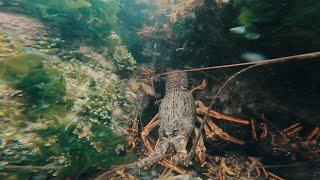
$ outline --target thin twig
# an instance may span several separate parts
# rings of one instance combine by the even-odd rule
[[[313,53],[309,53],[297,55],[283,57],[270,59],[261,61],[257,61],[244,63],[231,64],[227,65],[213,66],[209,67],[197,68],[190,68],[182,70],[175,70],[174,73],[183,72],[189,72],[202,71],[206,70],[219,69],[235,67],[247,66],[254,65],[260,66],[261,65],[276,63],[290,60],[297,59],[301,60],[303,59],[319,57],[320,56],[320,52],[311,52]],[[169,72],[166,72],[158,74],[154,74],[155,77],[163,76],[167,75],[172,74],[172,71],[167,71]]]

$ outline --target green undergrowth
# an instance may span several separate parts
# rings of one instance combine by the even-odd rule
[[[131,153],[121,154],[116,151],[118,145],[122,145],[126,146],[126,140],[124,136],[114,132],[111,125],[107,123],[109,119],[115,120],[112,114],[114,104],[117,103],[121,108],[125,108],[127,104],[124,97],[124,88],[117,83],[113,84],[102,85],[99,83],[90,83],[89,98],[86,103],[89,107],[84,107],[80,109],[81,113],[74,109],[73,104],[77,99],[68,99],[69,95],[66,78],[57,67],[53,67],[48,58],[34,53],[29,53],[16,56],[10,57],[0,62],[0,88],[5,89],[0,95],[6,98],[0,99],[0,179],[63,179],[67,178],[76,179],[94,173],[98,170],[107,168],[127,162],[133,161],[136,157]]]
[[[61,34],[61,37],[69,43],[90,45],[100,52],[108,49],[108,58],[113,61],[115,65],[117,73],[124,77],[129,77],[135,74],[136,61],[133,55],[139,56],[142,48],[141,41],[136,33],[143,25],[141,21],[146,17],[141,8],[147,6],[143,3],[139,3],[135,1],[130,1],[130,5],[138,9],[133,11],[129,6],[127,1],[109,0],[51,0],[47,1],[39,0],[1,0],[0,7],[14,7],[19,12],[25,13],[42,20],[47,25]],[[62,47],[57,53],[57,42],[47,43],[43,41],[38,42],[46,44],[41,51],[47,54],[54,54],[58,55],[60,59],[74,59],[81,60],[85,59],[76,49],[71,52],[63,52],[63,50],[69,50],[67,46]],[[110,43],[110,36],[114,32],[121,35],[118,39],[124,39],[124,43],[116,44]],[[134,19],[125,12],[130,11],[135,13]],[[110,46],[112,50],[109,50]]]
[[[115,151],[117,145],[121,144],[126,145],[125,137],[114,134],[107,126],[96,124],[92,124],[90,128],[91,136],[82,136],[85,132],[80,131],[87,131],[85,125],[80,123],[76,125],[65,126],[67,125],[51,120],[47,119],[47,125],[32,131],[33,139],[27,139],[31,132],[19,133],[25,136],[15,140],[14,139],[1,142],[0,148],[1,152],[0,163],[0,177],[5,178],[19,179],[24,178],[37,178],[44,179],[50,177],[57,179],[63,179],[68,177],[73,179],[97,170],[106,168],[134,160],[134,156],[130,154],[123,156]],[[20,166],[20,168],[10,168],[10,165]],[[45,170],[37,169],[42,166],[47,167]]]
[[[112,33],[108,38],[108,54],[110,58],[111,59],[112,59],[114,64],[116,68],[117,73],[124,77],[129,77],[135,74],[136,72],[136,65],[137,65],[136,61],[125,45],[123,43],[121,39],[116,33]]]
[[[47,22],[53,27],[58,28],[65,39],[71,40],[75,38],[87,39],[89,41],[94,45],[100,45],[104,43],[108,34],[112,28],[116,25],[117,17],[116,15],[119,9],[119,2],[114,0],[107,0],[109,1],[101,0],[46,0],[48,1],[40,0],[2,0],[3,6],[15,6],[22,7],[18,10],[28,12],[34,16]],[[70,29],[66,32],[65,29]]]
[[[125,94],[124,89],[121,84],[115,83],[109,83],[111,84],[103,85],[103,88],[99,88],[99,90],[92,90],[88,97],[88,101],[87,102],[84,106],[84,110],[81,114],[86,117],[91,121],[99,121],[100,123],[107,124],[114,118],[112,115],[112,111],[115,110],[115,106],[118,106],[118,108],[124,109],[128,107],[129,105],[125,98]]]
[[[65,80],[63,76],[55,69],[51,68],[44,63],[48,60],[44,57],[36,54],[24,54],[18,56],[10,57],[0,62],[1,65],[0,70],[0,78],[6,82],[11,86],[17,89],[22,91],[22,96],[26,105],[24,113],[25,112],[29,117],[36,118],[42,115],[49,114],[56,112],[59,112],[59,114],[65,114],[68,108],[72,105],[72,101],[64,98],[66,94],[66,89]]]

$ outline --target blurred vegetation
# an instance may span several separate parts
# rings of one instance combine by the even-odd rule
[[[62,115],[72,104],[72,101],[64,99],[66,92],[65,81],[63,76],[55,69],[51,68],[44,62],[48,60],[42,56],[35,54],[24,54],[16,56],[10,57],[0,62],[0,78],[6,82],[11,86],[17,89],[22,91],[26,106],[25,108],[25,112],[28,116],[33,118],[37,118],[43,115],[59,110]]]
[[[294,1],[286,0],[234,0],[235,7],[240,10],[240,14],[238,18],[240,24],[244,27],[246,31],[253,31],[260,34],[260,38],[250,44],[250,48],[256,49],[262,51],[271,56],[282,56],[290,54],[295,54],[309,52],[317,50],[320,45],[320,22],[316,19],[320,18],[318,11],[320,7],[320,2],[315,0],[308,0],[304,1],[292,0]],[[271,50],[270,47],[274,47]]]
[[[115,65],[116,70],[122,77],[128,77],[134,74],[136,69],[136,61],[128,49],[140,47],[139,37],[133,32],[144,24],[135,22],[128,28],[125,24],[131,24],[126,18],[130,16],[125,11],[126,5],[120,6],[120,2],[115,0],[77,0],[73,1],[65,0],[34,1],[28,0],[0,0],[0,7],[9,7],[21,13],[26,13],[43,20],[46,24],[58,31],[61,35],[35,40],[33,47],[51,57],[56,54],[60,59],[54,62],[41,55],[34,53],[21,54],[16,56],[11,55],[0,61],[0,88],[4,89],[0,96],[5,98],[0,100],[0,116],[1,120],[0,133],[0,179],[46,179],[51,178],[62,179],[69,178],[74,179],[85,176],[90,176],[98,170],[121,164],[136,159],[133,154],[117,151],[117,145],[126,145],[126,140],[124,136],[116,133],[111,121],[118,121],[117,125],[123,123],[121,115],[129,105],[125,98],[125,87],[120,83],[109,82],[103,85],[99,82],[94,80],[90,85],[91,90],[84,86],[79,85],[79,89],[82,93],[83,99],[68,99],[77,95],[69,87],[74,85],[73,79],[81,79],[83,74],[72,77],[65,77],[58,67],[61,59],[67,64],[77,60],[81,61],[83,67],[90,68],[89,62],[91,57],[77,50],[75,41],[91,45],[96,48],[97,52],[107,52],[107,56]],[[121,33],[127,43],[132,45],[128,47],[116,33],[112,41],[113,30]],[[122,25],[118,24],[117,14],[121,10],[123,15],[119,18],[124,20]],[[137,17],[146,18],[136,11]],[[95,79],[91,73],[89,77]],[[135,37],[131,41],[130,36]],[[140,53],[136,49],[136,54]],[[134,4],[133,0],[130,5]],[[75,69],[71,68],[70,72]]]
[[[116,33],[112,33],[108,38],[108,54],[111,59],[112,59],[117,71],[121,76],[126,77],[130,77],[130,76],[135,74],[136,70],[136,61],[132,55],[128,50],[124,44],[123,44],[121,39]]]
[[[151,24],[154,22],[156,7],[152,5],[134,0],[120,0],[120,10],[117,15],[118,17],[118,27],[116,31],[120,36],[122,38],[123,42],[128,48],[135,58],[141,62],[144,58],[141,53],[144,43],[143,41],[137,33],[142,28],[147,25]]]
[[[111,29],[115,27],[117,22],[117,13],[119,9],[119,2],[114,0],[107,0],[109,1],[101,0],[51,0],[47,1],[41,0],[3,0],[3,5],[6,6],[14,5],[15,6],[20,6],[25,11],[27,11],[36,16],[44,20],[52,26],[59,29],[64,39],[69,40],[77,38],[85,39],[93,45],[99,46],[104,44],[107,37]]]
[[[93,100],[88,102],[89,106],[93,105],[95,109],[91,110],[92,113],[84,113],[83,119],[71,111],[72,101],[66,98],[67,91],[65,79],[61,72],[51,66],[47,58],[37,54],[30,53],[6,58],[0,62],[0,78],[5,84],[1,83],[1,88],[6,84],[13,89],[8,92],[4,91],[0,96],[11,96],[9,101],[4,98],[0,100],[0,116],[1,120],[0,133],[0,179],[17,179],[34,178],[45,179],[52,176],[58,179],[67,178],[77,178],[85,175],[89,173],[93,173],[98,169],[102,169],[121,164],[125,162],[132,161],[135,157],[130,154],[123,155],[115,150],[119,144],[126,145],[126,140],[124,136],[116,134],[106,122],[102,113],[107,113],[107,118],[112,118],[113,103],[118,102],[121,107],[126,106],[123,89],[117,85],[107,85],[108,88],[103,87],[98,90],[92,90],[98,96],[92,95]],[[96,103],[97,96],[101,97],[103,101]],[[103,108],[105,104],[112,109]],[[92,88],[97,85],[91,83]],[[106,92],[101,94],[102,89]],[[97,118],[98,121],[92,120]]]
[[[107,49],[109,58],[115,62],[116,68],[119,74],[124,77],[128,77],[134,74],[136,61],[134,57],[141,57],[142,42],[136,32],[145,24],[148,18],[143,10],[147,5],[141,2],[121,0],[123,1],[111,0],[78,0],[74,1],[64,0],[52,0],[48,1],[38,0],[2,0],[2,6],[7,7],[15,7],[17,11],[30,14],[45,21],[50,27],[57,28],[63,39],[71,42],[76,41],[72,48],[61,43],[40,41],[40,45],[47,44],[49,47],[44,47],[41,51],[47,54],[57,54],[62,60],[66,60],[74,59],[83,60],[84,55],[76,51],[76,46],[79,46],[79,41],[84,44],[89,44],[96,48],[96,51],[102,52]],[[114,43],[110,41],[111,33],[115,31],[120,42]],[[66,50],[72,50],[72,52],[65,53]],[[61,49],[57,52],[57,47]]]
[[[39,18],[44,20],[52,26],[59,29],[65,40],[79,39],[79,38],[90,43],[95,46],[104,46],[111,31],[116,31],[123,39],[131,51],[133,51],[134,55],[139,56],[139,52],[141,49],[141,40],[136,33],[144,25],[150,22],[146,9],[150,8],[147,4],[136,0],[71,0],[51,0],[47,1],[41,0],[0,0],[0,1],[4,7],[11,6],[23,7],[18,11],[24,10]]]
[[[99,124],[88,124],[81,122],[74,124],[62,121],[57,121],[57,119],[45,118],[36,123],[30,123],[25,126],[24,130],[7,137],[8,129],[1,133],[0,154],[0,178],[9,178],[16,179],[35,178],[46,179],[51,176],[56,177],[58,179],[71,178],[73,179],[90,172],[94,172],[98,169],[114,166],[130,161],[134,159],[134,155],[128,155],[124,156],[119,154],[115,149],[120,144],[126,145],[125,137],[117,135],[107,126]],[[17,166],[16,168],[10,166]],[[42,167],[46,169],[40,169]]]
[[[90,85],[93,91],[89,94],[87,103],[83,105],[84,110],[80,113],[90,121],[103,123],[101,124],[110,124],[114,117],[113,117],[112,113],[115,109],[119,108],[124,109],[128,107],[128,103],[125,98],[125,94],[124,89],[120,83],[111,83],[104,85],[96,85],[96,81],[92,81]]]
[[[6,57],[14,55],[19,53],[21,50],[20,44],[12,39],[11,36],[8,35],[7,32],[0,28],[0,60],[4,59]]]

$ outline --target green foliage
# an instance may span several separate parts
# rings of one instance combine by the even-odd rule
[[[41,0],[14,0],[12,1],[5,1],[4,6],[14,5],[35,16],[43,20],[54,27],[59,29],[63,39],[72,41],[75,40],[91,44],[96,47],[100,48],[100,50],[105,48],[107,44],[111,44],[109,52],[111,52],[109,57],[114,60],[118,72],[125,77],[127,77],[134,74],[136,61],[128,49],[130,49],[138,58],[142,49],[142,41],[136,33],[140,28],[144,26],[148,18],[149,18],[143,9],[148,7],[146,4],[133,1],[121,0],[123,1],[113,0],[51,0],[47,1]],[[56,48],[52,49],[52,47],[57,47],[58,43],[54,42],[46,44],[46,47],[40,51],[49,54],[57,54],[62,59],[83,59],[75,50],[75,53],[66,53],[62,51],[56,52]],[[110,38],[108,38],[111,31],[116,31],[121,37],[117,43],[109,42]],[[61,47],[61,49],[69,50],[71,48]],[[43,46],[44,41],[39,41],[40,45]],[[118,20],[118,15],[120,19]]]
[[[117,68],[117,71],[121,73],[120,74],[125,76],[129,76],[135,73],[136,69],[136,62],[131,53],[130,54],[125,46],[116,46],[112,56]]]
[[[132,161],[135,157],[129,154],[125,156],[122,156],[117,153],[115,149],[120,144],[126,145],[125,137],[114,134],[112,130],[105,125],[97,124],[92,124],[91,127],[83,123],[78,123],[77,127],[74,125],[68,126],[49,119],[49,124],[41,127],[32,132],[35,140],[27,144],[21,139],[10,141],[0,145],[0,170],[9,164],[23,167],[26,166],[46,166],[49,170],[44,171],[30,168],[22,168],[12,169],[4,174],[0,174],[0,177],[4,178],[15,177],[21,177],[25,178],[30,177],[36,177],[44,173],[45,177],[49,175],[54,176],[58,179],[71,178],[76,178],[86,173],[102,168],[107,168],[111,166],[116,166],[125,162]],[[91,133],[85,132],[81,131],[88,131]]]
[[[120,155],[115,149],[120,144],[126,145],[126,141],[123,135],[116,134],[107,122],[111,120],[116,120],[112,114],[115,108],[124,109],[127,105],[124,95],[124,87],[114,83],[101,86],[96,82],[90,83],[90,90],[84,88],[85,94],[83,99],[76,99],[75,107],[67,97],[73,97],[73,89],[67,92],[74,82],[72,80],[82,79],[77,75],[73,77],[67,76],[68,85],[62,73],[52,66],[53,63],[42,56],[30,53],[8,58],[0,62],[0,89],[3,84],[9,85],[14,93],[8,95],[9,100],[0,99],[0,179],[77,179],[81,176],[85,176],[96,171],[131,161],[135,158],[132,154]],[[107,41],[110,48],[108,50],[110,59],[113,60],[118,72],[126,76],[134,74],[136,66],[136,61],[118,36],[113,42],[109,37],[111,29],[122,31],[129,38],[133,35],[134,27],[141,27],[143,23],[136,22],[127,30],[123,27],[117,28],[117,14],[119,10],[119,0],[0,0],[0,6],[10,6],[24,13],[28,13],[42,19],[50,25],[59,29],[62,36],[50,37],[44,40],[40,39],[34,44],[40,47],[43,53],[59,56],[60,60],[68,60],[72,59],[83,60],[83,66],[87,66],[87,59],[78,52],[78,46],[71,48],[68,40],[66,44],[63,39],[90,43],[96,46],[106,47]],[[134,47],[141,42],[135,38],[131,46]],[[125,7],[121,10],[125,13]],[[128,21],[134,21],[134,17]],[[82,108],[76,108],[80,104]],[[47,169],[41,171],[41,167]]]
[[[131,161],[135,158],[132,154],[121,155],[116,151],[116,147],[120,144],[126,145],[126,141],[124,136],[115,133],[110,126],[105,123],[103,114],[112,119],[111,111],[115,102],[122,107],[126,106],[123,87],[118,84],[108,84],[101,87],[99,83],[91,83],[92,93],[89,97],[87,104],[93,106],[87,114],[84,111],[81,118],[67,108],[68,103],[65,100],[66,90],[65,81],[62,75],[55,69],[50,66],[46,58],[36,54],[23,54],[18,56],[8,58],[0,62],[0,79],[12,87],[19,90],[23,93],[23,97],[15,97],[4,103],[0,98],[0,179],[21,179],[25,178],[36,179],[63,179],[67,178],[76,179],[99,170]],[[20,98],[25,99],[20,102]]]
[[[313,0],[308,0],[303,2],[296,0],[292,1],[286,0],[261,0],[263,1],[255,0],[235,0],[235,5],[242,9],[239,18],[239,22],[246,27],[259,31],[263,30],[263,28],[287,28],[291,27],[304,28],[308,29],[312,28],[319,33],[319,23],[315,20],[320,17],[320,16],[317,12],[320,6],[320,2]]]
[[[244,26],[249,31],[259,33],[261,38],[257,40],[255,47],[262,51],[266,51],[272,56],[282,56],[286,54],[309,52],[311,51],[318,50],[320,39],[320,23],[318,20],[320,16],[318,11],[320,7],[320,2],[315,0],[308,0],[304,1],[294,0],[293,1],[287,0],[235,0],[236,7],[240,9],[240,14],[238,18],[240,24]],[[267,47],[274,47],[270,52]],[[307,44],[300,42],[308,42]]]
[[[98,86],[94,80],[93,82],[95,82],[93,87],[91,82],[90,87],[93,88],[94,88],[92,92],[89,96],[87,103],[85,104],[83,108],[84,108],[83,112],[81,114],[91,121],[95,122],[97,121],[104,124],[108,124],[113,119],[112,112],[115,108],[115,104],[119,105],[118,109],[119,108],[125,109],[128,104],[125,98],[124,86],[123,88],[120,84],[114,83],[110,83],[106,85],[103,85],[103,87],[98,87],[99,85]]]
[[[23,92],[27,104],[25,112],[31,116],[40,116],[47,113],[54,112],[54,110],[61,110],[66,109],[70,102],[67,103],[64,99],[66,92],[65,81],[63,76],[61,76],[59,72],[45,64],[46,59],[42,56],[35,54],[22,54],[14,57],[10,57],[0,62],[0,78],[6,82],[11,86]],[[63,111],[60,113],[63,114]]]
[[[119,74],[125,77],[128,77],[136,73],[136,61],[132,55],[128,50],[126,46],[123,45],[121,39],[116,33],[112,33],[108,38],[108,51],[109,55],[113,61],[117,71]]]
[[[48,22],[51,23],[52,27],[58,27],[65,40],[66,39],[73,39],[78,38],[85,39],[90,42],[94,45],[99,45],[104,44],[107,36],[112,28],[116,27],[117,17],[117,13],[119,9],[119,2],[116,0],[15,0],[11,1],[7,1],[4,5],[13,4],[17,5]]]
[[[120,9],[117,15],[118,17],[118,26],[117,30],[116,30],[123,40],[123,41],[127,46],[130,51],[136,59],[140,60],[144,57],[141,54],[143,46],[143,42],[141,38],[137,35],[137,31],[138,31],[146,25],[152,23],[150,16],[154,16],[154,14],[150,14],[150,11],[154,13],[157,9],[154,7],[149,7],[149,5],[145,3],[138,0],[120,0]]]
[[[250,0],[237,0],[239,1],[235,1],[237,5],[242,7],[242,10],[240,15],[239,18],[240,23],[247,27],[252,28],[254,29],[256,25],[263,24],[270,24],[275,22],[281,20],[276,18],[287,12],[287,0],[280,0],[276,1],[272,0],[264,0],[260,1]]]
[[[109,98],[109,97],[104,96],[96,93],[89,95],[89,99],[88,103],[85,104],[84,109],[83,115],[86,116],[91,119],[96,119],[100,122],[102,123],[106,123],[110,122],[111,118],[111,111],[113,108],[112,100],[111,102]]]
[[[56,175],[61,175],[75,177],[79,176],[92,170],[96,170],[98,168],[107,168],[111,166],[118,165],[124,162],[132,157],[132,156],[121,157],[115,150],[118,144],[126,144],[125,137],[114,134],[112,130],[105,125],[97,124],[92,124],[90,130],[92,133],[92,135],[84,137],[77,135],[76,131],[83,131],[84,126],[70,127],[66,129],[62,127],[58,128],[52,128],[40,131],[40,136],[51,138],[52,136],[56,136],[59,142],[50,146],[43,146],[41,150],[46,154],[58,157],[64,154],[67,158],[63,169],[62,167]]]

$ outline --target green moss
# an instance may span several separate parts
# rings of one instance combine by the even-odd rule
[[[103,124],[108,124],[112,120],[113,120],[112,112],[114,109],[114,105],[118,103],[119,107],[123,109],[126,108],[127,104],[125,97],[124,89],[121,85],[121,84],[114,83],[110,83],[107,85],[103,85],[103,87],[99,87],[99,86],[95,80],[95,89],[89,94],[87,103],[84,105],[83,110],[80,114],[84,116],[88,119],[95,122],[97,121]]]
[[[71,126],[66,129],[62,127],[58,128],[49,128],[39,133],[44,137],[46,136],[50,138],[54,134],[58,140],[56,145],[46,146],[42,146],[41,150],[45,155],[59,157],[62,155],[67,155],[67,159],[63,165],[56,173],[59,177],[76,177],[82,174],[87,173],[98,168],[107,168],[111,166],[120,164],[124,162],[132,161],[134,158],[134,156],[130,155],[123,157],[118,154],[115,150],[118,144],[122,144],[126,145],[126,141],[124,137],[114,134],[111,129],[106,126],[98,124],[92,124],[91,131],[94,132],[90,137],[86,138],[82,138],[75,134],[76,126]]]
[[[71,105],[71,101],[67,101],[63,98],[66,94],[66,87],[64,78],[57,70],[50,67],[46,64],[47,59],[45,57],[35,54],[24,54],[22,55],[16,56],[8,58],[0,62],[0,79],[4,80],[8,84],[14,88],[22,91],[26,106],[25,112],[31,117],[37,116],[38,117],[42,115],[49,114],[60,111],[60,115],[65,114],[69,105]]]
[[[20,7],[20,9],[32,14],[46,21],[54,27],[59,29],[64,38],[68,40],[78,39],[85,39],[85,41],[90,42],[96,46],[102,45],[105,43],[107,35],[110,33],[110,29],[115,28],[117,21],[117,13],[119,10],[119,2],[116,0],[46,0],[48,1],[40,0],[5,0],[3,4],[6,6],[14,5],[16,7]],[[66,28],[69,31],[65,31]]]
[[[108,49],[109,55],[113,61],[113,62],[116,67],[117,73],[121,75],[121,76],[128,77],[134,75],[136,71],[136,61],[132,55],[128,50],[126,46],[123,45],[121,39],[116,33],[112,33],[108,38]]]
[[[14,103],[19,101],[10,100],[10,104],[0,104],[0,115],[1,119],[0,128],[0,173],[0,178],[5,179],[13,178],[46,179],[65,179],[67,178],[76,179],[87,174],[94,173],[98,170],[133,161],[136,157],[131,153],[125,155],[116,153],[116,147],[120,144],[126,145],[125,137],[114,132],[111,127],[101,122],[101,113],[107,113],[107,116],[111,117],[112,105],[116,101],[122,108],[126,105],[124,94],[124,88],[117,83],[103,84],[96,82],[91,83],[92,89],[88,104],[92,105],[91,111],[81,118],[64,108],[66,90],[64,78],[58,71],[50,66],[47,59],[36,54],[26,54],[9,58],[1,62],[0,67],[0,79],[14,88],[22,91],[24,100],[22,104],[23,108],[32,107],[33,113],[38,112],[42,115],[41,118],[33,118],[31,122],[29,112],[19,113],[20,108]],[[40,167],[47,166],[52,168],[48,170],[36,170],[28,167],[33,166]],[[11,169],[2,168],[7,165],[12,165],[21,166],[21,168]],[[64,117],[58,117],[54,114],[63,112],[68,115]],[[40,112],[40,110],[50,111],[51,114]],[[89,118],[100,120],[98,121],[88,121]]]
[[[107,126],[99,124],[92,124],[90,130],[92,133],[90,136],[82,137],[77,132],[79,128],[84,129],[84,127],[75,124],[67,126],[61,123],[53,121],[50,121],[50,123],[47,127],[39,128],[33,132],[33,136],[38,139],[41,136],[41,141],[37,143],[30,147],[30,145],[22,143],[19,140],[7,142],[5,146],[0,144],[0,169],[7,164],[25,167],[29,165],[39,167],[46,165],[52,167],[50,170],[36,170],[29,168],[6,169],[5,174],[0,174],[1,177],[6,179],[10,177],[25,177],[34,178],[42,174],[46,178],[50,177],[50,179],[54,178],[61,179],[69,178],[76,179],[80,176],[86,173],[94,172],[98,169],[102,169],[121,164],[125,162],[129,162],[134,160],[135,156],[131,154],[124,156],[117,153],[115,149],[120,144],[126,145],[126,141],[124,137],[116,134]]]

